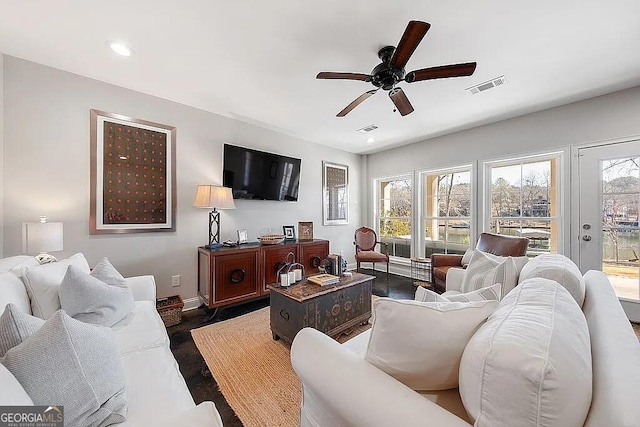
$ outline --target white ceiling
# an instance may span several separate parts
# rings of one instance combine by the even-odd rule
[[[318,2],[295,0],[194,0],[186,1],[130,0],[94,1],[0,0],[0,52],[196,107],[356,153],[369,153],[635,86],[640,84],[640,0],[540,0],[533,2],[503,0],[471,1],[361,0],[329,0]],[[385,45],[397,45],[409,19],[429,21],[431,28],[407,65],[407,71],[444,64],[477,61],[476,73],[470,77],[401,84],[416,110],[403,118],[395,112],[386,92],[380,91],[342,119],[334,115],[373,85],[357,81],[315,80],[318,71],[370,72],[379,62],[376,50]],[[509,84],[475,95],[468,94],[464,89],[504,74]],[[122,41],[133,48],[136,54],[130,58],[117,57],[107,46],[107,40]],[[356,133],[356,129],[374,123],[380,128],[368,134]],[[375,137],[375,143],[365,143],[367,137]]]

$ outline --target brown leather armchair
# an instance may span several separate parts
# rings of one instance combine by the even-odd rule
[[[516,257],[525,255],[529,244],[529,239],[525,237],[518,237],[501,235],[489,233],[481,233],[481,234],[476,246],[478,250],[500,256],[511,256]],[[462,255],[444,254],[431,254],[432,284],[437,291],[446,291],[446,276],[449,269],[455,267],[462,268]]]
[[[360,272],[360,262],[372,262],[374,271],[376,262],[386,262],[387,266],[386,271],[386,279],[388,284],[389,278],[389,263],[388,244],[377,240],[377,236],[374,230],[368,227],[363,226],[355,231],[354,237],[355,253],[355,258],[357,265],[357,272]],[[376,252],[375,249],[376,244],[379,244],[385,248],[385,253]]]

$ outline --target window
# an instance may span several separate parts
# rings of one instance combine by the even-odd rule
[[[472,193],[472,170],[471,165],[459,168],[437,171],[420,172],[420,181],[422,185],[423,203],[422,213],[423,219],[421,227],[424,231],[424,254],[427,258],[434,253],[463,253],[469,247],[471,239]]]
[[[488,214],[488,222],[484,227],[494,233],[526,237],[530,238],[529,253],[534,255],[547,252],[558,252],[561,233],[561,207],[559,194],[560,176],[560,153],[486,164],[487,169],[486,203]]]
[[[378,228],[378,236],[381,241],[388,243],[389,255],[397,257],[409,258],[411,254],[412,238],[412,177],[408,175],[375,180],[377,203],[376,221]]]

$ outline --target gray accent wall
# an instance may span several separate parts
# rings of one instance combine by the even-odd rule
[[[236,200],[236,209],[221,211],[221,240],[236,239],[236,229],[246,229],[252,241],[261,230],[270,228],[275,232],[282,232],[282,225],[297,225],[297,221],[314,221],[314,237],[330,240],[331,251],[353,256],[353,233],[361,225],[362,189],[361,156],[323,146],[250,124],[173,102],[15,58],[5,55],[4,60],[4,106],[4,154],[2,161],[4,176],[4,256],[20,254],[22,250],[21,222],[37,221],[40,215],[47,215],[50,220],[64,222],[64,252],[53,254],[60,258],[83,251],[92,266],[105,256],[126,276],[154,274],[160,297],[178,293],[185,299],[196,297],[197,247],[206,243],[208,238],[208,211],[192,207],[197,184],[222,184],[222,144],[229,143],[302,158],[302,175],[298,202],[249,201]],[[177,232],[89,236],[89,147],[89,109],[108,111],[177,127]],[[322,163],[324,159],[350,166],[350,224],[345,226],[322,226]],[[171,275],[181,275],[181,287],[171,288]]]

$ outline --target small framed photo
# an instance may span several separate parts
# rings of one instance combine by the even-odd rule
[[[313,238],[313,222],[299,222],[298,225],[298,238],[301,240],[312,240]]]
[[[292,225],[288,226],[290,225],[286,226],[283,226],[283,233],[285,237],[286,240],[295,240],[295,226]]]
[[[237,230],[238,242],[238,244],[241,244],[248,243],[248,235],[247,230],[243,229],[244,230]]]

